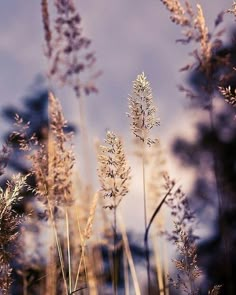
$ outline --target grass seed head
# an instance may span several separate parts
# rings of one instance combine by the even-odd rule
[[[120,138],[116,136],[113,132],[108,131],[106,135],[105,145],[100,145],[99,149],[98,162],[98,174],[101,186],[101,193],[104,198],[111,198],[111,202],[105,207],[112,209],[116,208],[119,204],[124,196],[128,193],[129,189],[130,178],[130,172],[131,170],[127,163],[122,143]]]
[[[156,116],[156,108],[154,105],[152,91],[150,84],[146,77],[144,73],[138,75],[136,79],[133,83],[133,90],[131,95],[129,95],[129,111],[128,116],[131,120],[130,126],[132,131],[135,136],[141,140],[145,144],[151,145],[155,143],[157,139],[152,139],[149,135],[151,129],[156,126],[159,125],[160,121]]]

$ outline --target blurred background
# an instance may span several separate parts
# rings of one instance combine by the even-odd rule
[[[209,282],[220,283],[225,280],[230,285],[231,290],[221,294],[235,294],[236,290],[233,281],[233,273],[236,225],[235,210],[235,177],[236,171],[235,152],[236,148],[235,135],[235,124],[232,107],[225,104],[222,99],[216,99],[215,110],[215,130],[209,130],[207,106],[185,97],[185,93],[178,91],[178,85],[182,84],[192,89],[200,97],[204,78],[197,70],[189,72],[179,72],[180,68],[193,61],[193,57],[188,54],[196,48],[196,44],[183,45],[175,41],[181,37],[181,28],[172,23],[169,18],[169,13],[161,2],[156,0],[145,1],[135,0],[105,1],[81,0],[76,2],[82,21],[83,33],[93,41],[91,47],[95,52],[97,60],[96,67],[103,72],[97,81],[98,93],[90,95],[85,101],[86,117],[91,148],[97,139],[103,140],[107,129],[115,131],[124,138],[127,152],[130,156],[131,166],[135,172],[132,192],[122,204],[122,211],[128,229],[138,233],[143,229],[143,215],[141,189],[137,184],[141,174],[138,160],[132,156],[132,143],[129,127],[129,121],[126,115],[128,111],[128,95],[132,90],[132,81],[143,71],[150,81],[161,124],[155,132],[161,143],[165,156],[167,168],[172,177],[182,184],[184,191],[188,194],[199,221],[196,231],[201,238],[199,244],[200,263],[206,271]],[[1,75],[0,84],[1,94],[0,103],[1,109],[0,123],[2,144],[12,126],[13,117],[16,112],[29,118],[36,131],[43,124],[47,124],[46,110],[47,106],[46,91],[48,86],[47,75],[47,61],[43,53],[44,36],[39,1],[23,1],[12,0],[0,3],[0,66]],[[228,205],[222,215],[231,246],[232,270],[229,276],[225,274],[223,265],[222,238],[219,231],[222,222],[217,218],[216,189],[211,171],[211,147],[217,147],[218,167],[224,195]],[[73,92],[65,87],[61,88],[52,85],[63,107],[65,117],[76,132],[75,145],[79,160],[83,161],[82,151],[79,146],[80,138],[78,126],[78,104]],[[231,62],[235,67],[235,21],[233,15],[225,14],[221,26],[225,31],[221,38],[224,44],[216,55],[225,56],[230,52],[232,56]],[[194,8],[200,2],[210,32],[214,30],[215,21],[219,13],[231,7],[232,0],[198,1],[190,0]],[[24,163],[16,156],[12,163],[12,169],[23,169]],[[94,184],[97,189],[96,168],[94,168]],[[135,197],[135,209],[131,214],[129,209],[133,207]],[[236,82],[231,79],[231,86]]]
[[[97,63],[96,67],[102,71],[102,76],[97,80],[98,94],[89,96],[86,100],[86,115],[91,140],[96,137],[102,140],[105,136],[106,129],[111,129],[126,138],[130,136],[129,121],[125,114],[129,111],[127,98],[132,90],[132,83],[138,74],[145,72],[153,90],[153,95],[161,121],[161,125],[156,131],[171,162],[170,169],[178,173],[178,178],[184,185],[187,190],[191,185],[188,178],[185,182],[186,173],[177,167],[177,163],[171,152],[173,139],[177,135],[194,136],[194,124],[199,118],[196,109],[188,109],[190,103],[183,93],[179,92],[177,86],[184,83],[188,76],[187,72],[180,73],[179,69],[194,59],[188,54],[196,45],[183,46],[175,41],[181,37],[181,28],[172,23],[169,18],[169,13],[161,2],[152,0],[147,3],[142,1],[102,1],[78,1],[77,4],[82,20],[83,33],[92,40],[92,50],[96,51]],[[44,55],[44,39],[40,8],[40,2],[27,0],[23,3],[13,0],[1,3],[0,20],[1,39],[0,44],[1,82],[0,80],[1,97],[0,101],[2,110],[7,107],[23,109],[24,99],[47,86],[46,74],[47,70],[47,61]],[[218,0],[213,3],[206,1],[189,1],[194,6],[199,2],[202,6],[210,33],[214,26],[215,19],[219,13],[231,7],[233,1],[227,0]],[[66,118],[74,125],[78,125],[78,108],[73,92],[67,89],[55,87],[55,91],[61,101]],[[235,19],[230,15],[225,15],[222,27],[226,29],[223,39],[228,43]],[[2,114],[0,120],[2,135],[10,127]]]

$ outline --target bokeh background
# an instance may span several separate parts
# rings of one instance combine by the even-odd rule
[[[144,71],[152,86],[155,102],[158,108],[158,114],[161,120],[161,125],[156,131],[171,163],[169,167],[173,176],[183,183],[186,191],[191,185],[190,177],[191,171],[186,174],[184,169],[181,170],[171,152],[171,144],[177,134],[193,137],[193,127],[198,115],[196,110],[188,110],[189,102],[183,93],[178,92],[177,85],[182,84],[187,77],[186,73],[179,73],[179,69],[192,60],[188,53],[195,47],[185,46],[176,42],[181,36],[181,29],[170,21],[168,12],[160,1],[154,0],[146,1],[132,0],[110,1],[82,0],[76,1],[82,20],[84,34],[92,40],[92,49],[96,52],[97,62],[97,68],[102,70],[103,74],[97,81],[99,91],[97,95],[92,95],[86,99],[86,106],[87,120],[91,142],[95,138],[102,140],[105,136],[106,129],[114,130],[126,138],[130,138],[129,121],[125,114],[128,110],[127,98],[132,89],[132,82],[138,74]],[[1,91],[0,102],[1,110],[11,105],[16,108],[23,108],[23,99],[31,93],[42,84],[42,77],[46,78],[47,66],[46,58],[43,53],[43,31],[40,8],[40,1],[23,1],[12,0],[2,2],[0,12],[0,69],[1,73],[0,86]],[[215,19],[220,12],[232,6],[232,0],[219,0],[217,1],[190,1],[194,8],[198,2],[202,5],[209,30],[213,29]],[[61,89],[57,87],[56,92],[63,106],[66,118],[75,126],[78,122],[78,105],[73,93],[65,88]],[[235,21],[231,15],[225,15],[223,26],[229,33]],[[0,121],[1,135],[9,129],[9,125],[1,114]],[[225,41],[230,35],[225,33]],[[130,219],[130,225],[136,225]]]
[[[181,38],[181,29],[170,21],[168,12],[160,1],[156,0],[143,1],[139,0],[81,0],[76,2],[81,17],[84,34],[92,40],[92,49],[96,52],[97,62],[96,67],[103,72],[97,82],[99,92],[86,98],[86,118],[88,125],[91,146],[96,139],[104,140],[106,129],[114,130],[125,139],[127,152],[131,155],[131,139],[129,127],[129,121],[126,115],[128,108],[127,98],[132,89],[132,82],[143,70],[151,84],[161,123],[160,127],[156,128],[156,133],[160,140],[167,159],[167,166],[170,173],[178,182],[182,184],[186,192],[190,191],[197,172],[193,169],[186,169],[172,152],[172,145],[176,137],[194,138],[196,134],[195,124],[204,117],[204,112],[189,108],[190,101],[178,89],[177,85],[184,84],[188,76],[186,72],[179,72],[180,68],[194,59],[188,53],[194,49],[195,45],[184,46],[175,40]],[[0,108],[1,112],[8,106],[22,110],[24,98],[29,96],[43,85],[47,85],[46,73],[47,69],[47,62],[43,52],[43,30],[41,18],[40,1],[18,0],[0,2],[0,92]],[[138,232],[143,230],[143,209],[141,189],[138,185],[141,174],[138,160],[131,156],[131,165],[135,173],[132,193],[128,196],[122,208],[128,228]],[[73,93],[70,89],[54,87],[55,92],[62,104],[66,118],[75,127],[78,123],[78,105]],[[232,0],[196,1],[190,1],[194,8],[197,3],[201,4],[210,32],[214,27],[214,21],[219,13],[231,7]],[[208,211],[201,217],[211,219],[206,225],[205,218],[196,231],[203,239],[211,235],[214,224],[214,212]],[[222,26],[226,31],[222,38],[226,43],[230,41],[230,33],[235,23],[232,15],[226,14]],[[5,133],[9,128],[9,124],[1,113],[0,119],[1,133],[1,141],[3,142]],[[84,157],[81,153],[79,131],[74,138],[79,161]],[[99,187],[95,177],[97,168],[94,164],[94,174],[95,186]]]

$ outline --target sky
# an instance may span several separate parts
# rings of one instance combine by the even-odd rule
[[[184,95],[177,90],[177,85],[184,82],[186,75],[179,73],[179,69],[192,59],[188,54],[191,48],[180,44],[176,44],[175,40],[181,37],[181,29],[170,21],[168,12],[160,0],[108,0],[81,0],[76,2],[81,17],[84,32],[92,41],[92,49],[96,52],[97,66],[103,73],[97,82],[99,93],[86,99],[86,109],[90,138],[92,143],[94,136],[101,139],[105,137],[105,130],[108,128],[120,134],[125,138],[130,138],[129,122],[125,114],[128,110],[128,103],[127,98],[132,89],[132,82],[138,74],[144,71],[150,81],[161,124],[157,131],[158,136],[168,151],[175,134],[191,135],[193,123],[198,115],[187,110],[188,102]],[[6,106],[21,106],[23,97],[28,93],[30,88],[39,74],[46,75],[47,65],[43,52],[43,32],[40,9],[40,1],[24,0],[9,0],[0,2],[0,92],[0,110]],[[203,0],[195,1],[191,0],[192,5],[201,4],[210,30],[218,13],[231,7],[232,0],[218,0],[210,1]],[[78,112],[76,99],[70,91],[63,89],[56,92],[63,106],[66,118],[72,123],[76,123],[78,119]],[[225,18],[224,26],[229,29],[234,23],[233,17],[228,14]],[[178,176],[184,183],[184,178],[173,159],[171,168],[173,172],[178,171]],[[7,128],[1,116],[0,123],[2,133]],[[131,199],[129,205],[133,205]],[[130,224],[134,223],[131,219]]]

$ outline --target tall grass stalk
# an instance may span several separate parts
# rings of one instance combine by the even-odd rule
[[[145,152],[146,148],[145,141],[145,139],[146,141],[145,134],[143,136],[144,140],[142,144],[142,169],[143,187],[143,193],[144,211],[144,232],[146,232],[147,226],[147,205],[146,186],[146,178],[145,159]],[[147,266],[146,265],[147,273],[148,290],[148,294],[150,295],[151,293],[151,279],[150,268],[149,245],[149,241],[144,239],[145,251],[146,262]],[[146,131],[142,132],[145,133],[145,132]]]
[[[114,198],[114,203],[113,216],[114,228],[113,245],[113,271],[114,289],[114,295],[117,295],[118,277],[118,270],[117,255],[117,251],[116,247],[117,243],[117,209],[116,198]]]
[[[54,198],[53,191],[54,183],[54,179],[50,179],[50,175],[54,175],[55,172],[51,170],[54,169],[53,165],[50,163],[53,163],[54,159],[54,147],[52,143],[54,142],[52,131],[52,126],[51,121],[49,125],[48,140],[48,175],[49,176],[48,183],[48,190],[45,186],[45,195],[47,199],[47,206],[49,210],[49,216],[50,218],[55,240],[60,263],[60,266],[66,294],[68,294],[68,287],[66,277],[64,261],[62,250],[57,229],[56,222],[53,211],[51,202]],[[52,101],[54,101],[54,97],[51,93],[51,100],[49,104],[49,116],[51,116],[53,111],[55,111],[56,110],[52,110]],[[52,120],[52,117],[50,117],[49,120]]]
[[[85,246],[82,246],[81,254],[79,262],[78,269],[76,273],[76,277],[74,286],[73,291],[75,292],[77,288],[78,284],[79,277],[83,261],[85,265]]]
[[[75,285],[74,283],[73,293],[77,290],[80,272],[81,271],[82,263],[84,263],[86,278],[88,278],[87,274],[86,257],[86,244],[90,237],[92,233],[92,227],[95,215],[95,212],[99,196],[97,192],[95,194],[92,201],[90,205],[90,209],[89,214],[87,217],[87,221],[83,232],[82,232],[80,220],[80,214],[78,206],[76,206],[76,212],[77,210],[76,218],[76,222],[77,224],[80,237],[81,245],[81,253],[79,262],[78,267],[76,272]]]
[[[101,186],[100,192],[103,197],[108,200],[104,208],[108,209],[113,210],[113,224],[114,228],[113,239],[113,284],[114,294],[117,294],[118,281],[117,274],[117,253],[116,249],[117,239],[117,209],[124,196],[128,193],[129,189],[130,175],[130,168],[127,163],[122,141],[116,134],[110,131],[107,131],[106,137],[105,141],[106,145],[100,145],[98,149],[98,174]]]
[[[123,265],[124,277],[124,281],[125,295],[130,295],[129,288],[130,290],[129,281],[129,276],[128,263],[127,258],[125,253],[123,253]]]
[[[152,139],[149,134],[152,128],[159,125],[159,120],[156,116],[156,109],[153,102],[152,90],[149,82],[146,77],[144,73],[138,75],[133,84],[132,94],[128,96],[129,104],[129,111],[128,116],[131,120],[130,124],[131,130],[135,136],[142,142],[142,166],[143,188],[144,210],[144,230],[146,233],[147,227],[147,205],[145,173],[145,151],[146,145],[150,146],[156,143],[156,139]],[[148,295],[151,291],[150,270],[149,251],[148,240],[144,240],[145,252],[147,268],[146,266],[147,273],[148,289]]]
[[[169,189],[153,213],[147,226],[144,235],[144,241],[146,256],[147,265],[148,279],[149,279],[148,284],[148,288],[149,292],[151,292],[150,277],[150,273],[149,248],[149,234],[151,226],[152,225],[154,220],[165,202],[167,198],[171,193],[173,189],[174,185],[173,186],[169,188]]]
[[[78,266],[76,273],[75,283],[74,285],[73,292],[76,292],[78,286],[78,282],[81,269],[82,265],[83,262],[85,266],[85,243],[84,236],[82,232],[79,217],[79,209],[77,205],[76,207],[76,212],[77,210],[76,219],[76,223],[78,227],[78,230],[80,238],[81,244],[81,253]]]
[[[89,141],[86,120],[86,114],[84,104],[84,97],[92,93],[96,93],[97,89],[95,85],[95,81],[102,72],[94,70],[96,59],[94,53],[90,49],[91,40],[86,37],[82,32],[81,17],[79,14],[74,0],[66,1],[60,0],[54,1],[52,7],[54,10],[55,18],[53,21],[53,26],[51,26],[50,14],[48,2],[47,0],[41,0],[41,8],[43,27],[44,29],[45,53],[48,63],[48,76],[50,80],[54,79],[62,85],[68,86],[73,90],[79,106],[79,126],[81,137],[81,142],[83,157],[83,169],[85,172],[86,184],[93,185],[92,176],[92,170],[91,159],[88,148],[89,146]]]
[[[87,271],[87,275],[88,279],[87,280],[88,282],[89,294],[94,295],[98,295],[98,286],[96,276],[96,268],[95,266],[94,268],[93,246],[92,248],[91,246],[89,255],[86,256],[86,265],[88,266]],[[97,261],[96,262],[97,264]]]
[[[96,60],[90,48],[91,41],[82,34],[81,18],[77,10],[75,0],[56,0],[48,6],[48,0],[41,0],[42,21],[44,30],[45,52],[48,62],[49,79],[55,78],[60,84],[70,86],[78,102],[79,126],[85,183],[80,183],[83,193],[79,194],[84,203],[82,208],[76,201],[72,189],[72,170],[74,163],[74,156],[71,146],[71,136],[65,132],[66,124],[59,101],[50,93],[48,113],[49,121],[47,139],[42,144],[36,145],[30,150],[32,154],[32,169],[37,185],[35,192],[44,205],[42,214],[53,233],[53,241],[48,254],[48,265],[35,270],[40,274],[40,280],[45,277],[41,273],[46,274],[46,281],[38,287],[37,293],[41,292],[42,285],[47,295],[63,294],[72,295],[86,288],[88,294],[97,295],[101,288],[96,278],[97,270],[93,265],[93,245],[89,241],[92,230],[98,198],[103,198],[105,202],[104,208],[113,211],[110,217],[111,222],[106,221],[110,226],[109,238],[103,243],[96,243],[102,257],[104,243],[108,249],[109,278],[112,277],[113,295],[119,294],[119,264],[118,249],[123,242],[124,295],[130,295],[132,286],[136,295],[142,295],[134,259],[132,255],[125,225],[119,214],[118,208],[124,196],[128,195],[131,176],[131,169],[127,163],[122,141],[115,133],[108,131],[106,135],[105,144],[99,147],[98,164],[98,175],[101,187],[94,195],[92,176],[92,163],[90,155],[90,141],[86,117],[86,96],[97,91],[94,83],[99,74],[92,70]],[[134,137],[139,141],[142,158],[140,162],[143,205],[144,233],[143,239],[144,245],[148,294],[151,295],[151,265],[149,246],[150,233],[156,218],[165,203],[169,205],[174,222],[174,228],[170,236],[174,242],[181,257],[174,262],[178,273],[175,280],[169,278],[172,285],[191,295],[199,294],[198,279],[201,273],[197,265],[197,249],[191,223],[194,219],[186,198],[180,187],[175,190],[175,183],[168,178],[166,191],[155,204],[152,214],[148,214],[149,193],[147,189],[148,175],[148,168],[146,160],[148,156],[147,148],[157,143],[150,134],[153,128],[159,124],[156,114],[150,83],[143,72],[133,82],[132,94],[128,96],[130,125]],[[200,101],[208,113],[208,126],[211,133],[217,133],[216,114],[214,109],[216,84],[214,73],[223,67],[226,60],[219,58],[218,51],[224,49],[219,38],[221,33],[209,34],[201,6],[197,4],[195,13],[188,0],[180,2],[179,0],[161,0],[170,12],[172,21],[183,28],[184,40],[179,40],[185,43],[193,41],[199,44],[199,48],[191,54],[195,57],[195,65],[187,65],[186,69],[196,69],[206,80],[201,90],[205,101]],[[0,293],[4,295],[8,294],[11,286],[11,252],[15,249],[21,217],[13,208],[21,197],[20,190],[25,184],[26,177],[13,178],[13,184],[6,182],[6,189],[0,189]],[[226,224],[224,219],[227,203],[225,203],[219,166],[220,164],[218,147],[214,146],[209,149],[212,157],[214,186],[217,192],[218,208],[226,265],[225,273],[228,278],[227,294],[232,295],[233,272],[231,268],[229,239],[226,232]],[[167,271],[165,251],[157,239],[153,244],[156,262],[157,279],[159,295],[169,295],[169,290],[164,277]],[[29,266],[24,265],[19,273],[22,284],[21,288],[24,295],[30,294],[31,282],[28,273]],[[232,93],[230,87],[222,87],[221,92],[232,106],[236,107],[236,92]],[[3,173],[6,157],[0,153],[0,177]],[[208,294],[213,295],[219,294],[220,286],[216,285]],[[236,14],[236,1],[228,12]],[[20,136],[19,145],[25,152],[24,141]],[[79,285],[85,273],[85,286]],[[56,17],[51,27],[51,15]],[[62,233],[61,224],[65,227],[65,234]],[[54,8],[54,13],[50,14],[50,8]],[[221,21],[221,16],[216,23]]]
[[[194,66],[203,75],[206,82],[201,87],[202,95],[205,100],[200,101],[201,107],[207,110],[209,118],[209,126],[211,134],[217,134],[217,130],[214,121],[214,95],[218,85],[215,83],[221,83],[223,74],[220,78],[214,75],[219,69],[224,67],[227,62],[227,58],[220,58],[215,54],[215,50],[220,52],[219,48],[215,48],[215,41],[222,43],[220,39],[222,32],[214,30],[213,34],[209,34],[201,4],[196,4],[197,11],[195,14],[188,0],[186,1],[183,7],[178,0],[174,3],[170,0],[162,0],[162,1],[171,14],[171,20],[185,29],[183,32],[187,40],[182,40],[184,44],[193,41],[200,47],[192,53],[196,60]],[[229,250],[229,245],[227,234],[225,230],[225,223],[224,219],[225,207],[225,200],[223,203],[222,188],[219,172],[219,161],[217,148],[215,144],[210,151],[212,158],[213,166],[212,170],[214,177],[215,185],[218,202],[218,218],[220,221],[220,230],[223,242],[223,247],[226,258],[226,272],[229,282],[227,287],[229,294],[232,294],[231,288],[232,276],[232,271]],[[233,102],[229,96],[228,98],[226,88],[221,87],[220,91],[224,96],[226,93],[226,99],[229,103]],[[222,17],[219,17],[217,21],[215,21],[215,29],[222,21]],[[235,2],[229,12],[235,14]],[[188,97],[193,97],[191,90],[186,91]],[[191,69],[194,65],[187,65],[184,69]]]
[[[45,279],[46,277],[45,288],[45,294],[48,295],[56,295],[57,293],[57,267],[55,251],[56,249],[55,241],[53,238],[52,243],[49,249],[49,260],[46,268],[46,272]],[[41,277],[40,280],[42,279]]]
[[[56,242],[57,249],[59,258],[61,271],[63,279],[65,289],[66,293],[67,295],[68,293],[68,288],[65,271],[64,259],[63,258],[62,250],[59,239],[56,224],[52,210],[50,203],[49,197],[48,199],[48,205],[50,217],[51,222],[54,234],[54,235]]]
[[[145,152],[146,148],[145,143],[145,138],[144,141],[142,144],[142,174],[143,190],[143,194],[144,210],[144,230],[146,230],[147,226],[147,204],[146,187],[146,180],[145,157]]]

